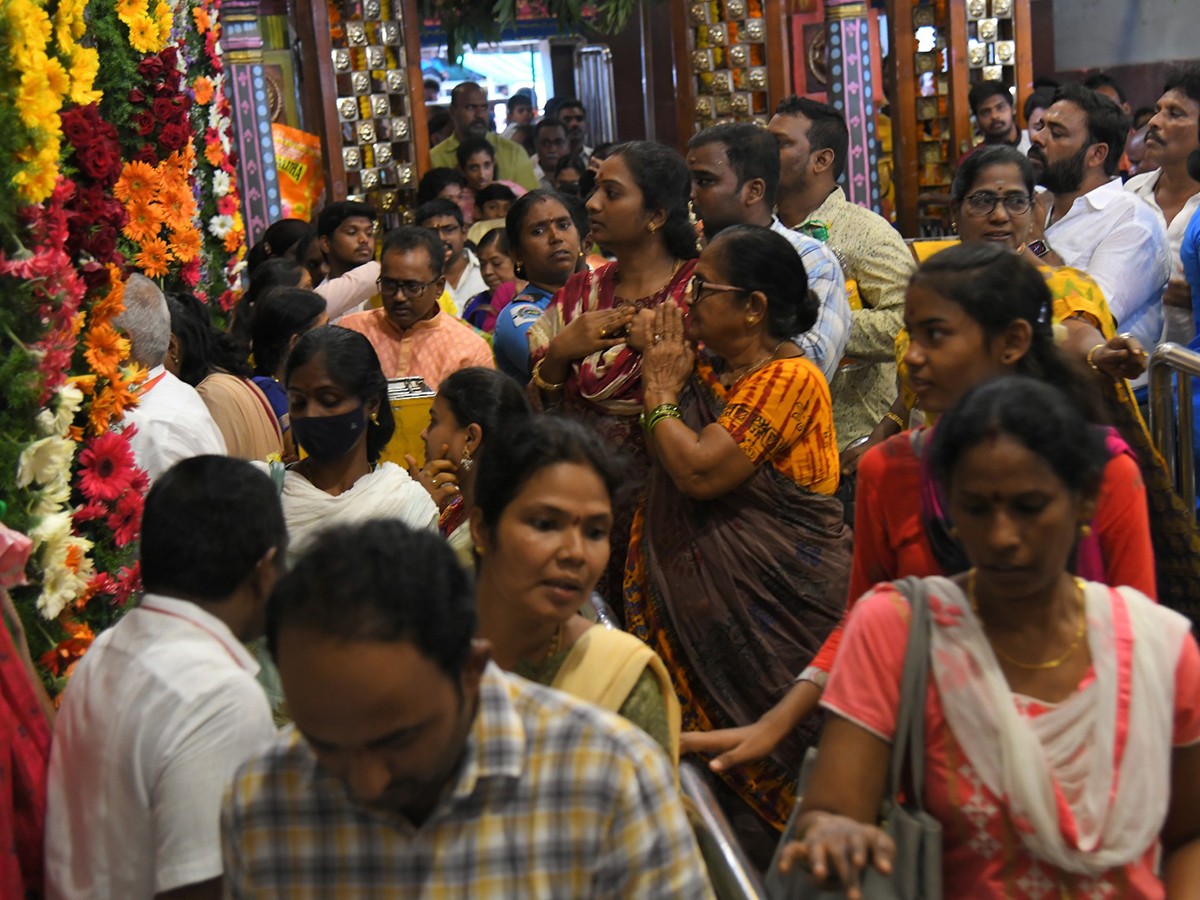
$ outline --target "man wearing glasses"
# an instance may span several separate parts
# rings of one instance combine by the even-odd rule
[[[383,307],[345,317],[340,324],[367,337],[376,351],[385,375],[389,378],[419,376],[435,391],[443,380],[455,371],[472,366],[495,367],[490,347],[472,328],[453,316],[442,312],[438,302],[445,285],[445,262],[442,242],[432,230],[412,226],[403,226],[388,233],[384,240],[378,285]]]
[[[506,179],[514,181],[528,190],[536,189],[539,184],[528,155],[520,145],[490,130],[490,107],[485,92],[477,83],[463,81],[452,90],[449,112],[454,125],[454,133],[431,149],[430,158],[432,167],[457,168],[456,148],[469,136],[483,136],[495,150],[496,164]]]

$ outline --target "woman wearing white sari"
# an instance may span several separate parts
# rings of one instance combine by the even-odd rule
[[[929,685],[924,699],[925,757],[924,806],[942,824],[944,896],[980,898],[1200,897],[1200,655],[1186,619],[1129,587],[1111,587],[1071,577],[1068,563],[1095,507],[1106,455],[1102,437],[1058,389],[1021,377],[991,380],[969,393],[939,424],[928,452],[955,529],[973,567],[961,576],[927,578],[932,618]],[[848,897],[859,896],[858,874],[870,864],[889,871],[895,850],[889,837],[875,825],[889,763],[910,615],[905,599],[889,584],[879,584],[855,605],[822,702],[832,714],[822,735],[819,760],[783,865],[807,864],[816,875],[849,885]]]
[[[414,529],[436,529],[439,511],[427,492],[402,468],[390,462],[376,462],[396,429],[387,393],[387,383],[370,342],[360,334],[337,326],[326,326],[304,333],[287,360],[285,378],[292,432],[307,456],[283,471],[281,499],[289,535],[289,563],[301,556],[318,533],[328,528],[380,518],[398,519]]]

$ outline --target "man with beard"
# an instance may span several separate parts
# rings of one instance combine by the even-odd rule
[[[1195,334],[1190,293],[1184,276],[1180,254],[1184,232],[1200,204],[1200,185],[1188,173],[1188,156],[1200,147],[1200,66],[1193,65],[1170,74],[1155,108],[1154,116],[1149,121],[1145,137],[1144,174],[1133,176],[1124,188],[1140,197],[1163,216],[1170,247],[1171,278],[1163,295],[1164,329],[1162,339],[1187,344]]]
[[[456,149],[462,141],[471,136],[485,137],[495,150],[495,162],[506,178],[519,184],[528,190],[536,189],[539,185],[528,155],[520,145],[490,130],[489,105],[486,94],[477,83],[463,81],[452,90],[449,112],[454,125],[454,133],[430,150],[431,167],[457,167]]]
[[[801,258],[808,277],[808,287],[820,300],[816,324],[809,330],[792,338],[807,358],[821,369],[827,380],[831,382],[842,359],[852,325],[852,313],[846,298],[844,273],[831,250],[820,241],[784,226],[773,214],[779,183],[779,151],[775,140],[767,130],[749,123],[715,125],[694,136],[689,143],[686,161],[692,181],[691,199],[695,213],[702,219],[705,241],[709,241],[723,229],[738,224],[757,225],[774,230],[789,241]]]
[[[341,326],[361,333],[371,342],[387,379],[419,375],[434,390],[453,372],[471,366],[495,367],[490,346],[475,330],[452,314],[443,312],[438,302],[446,283],[444,246],[436,233],[426,228],[403,226],[388,233],[384,241],[381,258],[381,273],[378,284],[383,307],[347,316],[340,321]],[[452,207],[450,201],[434,201]]]
[[[416,897],[709,898],[713,894],[667,758],[654,740],[626,720],[554,690],[504,673],[492,662],[489,642],[477,639],[473,584],[444,540],[385,519],[327,532],[276,589],[268,610],[267,637],[295,723],[265,752],[244,766],[230,789],[222,819],[228,897]]]
[[[1038,132],[1031,135],[1030,159],[1043,167],[1041,182],[1050,193],[1040,193],[1035,204],[1030,240],[1025,251],[1030,260],[1049,267],[1070,266],[1086,271],[1100,286],[1121,331],[1132,333],[1146,348],[1157,345],[1162,329],[1161,296],[1170,271],[1166,233],[1160,214],[1113,179],[1129,125],[1128,118],[1109,98],[1074,83],[1059,88]]]
[[[974,85],[969,92],[968,100],[983,140],[960,158],[958,165],[974,153],[986,147],[1002,144],[1012,146],[1022,153],[1026,153],[1031,145],[1027,134],[1017,127],[1012,95],[1008,87],[997,81],[983,81]]]

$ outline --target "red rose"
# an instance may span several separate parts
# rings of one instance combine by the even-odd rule
[[[93,129],[79,108],[73,108],[61,114],[61,122],[64,135],[69,143],[77,149],[84,147],[92,137]]]
[[[173,92],[178,92],[182,77],[178,70],[173,69],[166,73],[164,84]]]
[[[128,95],[128,102],[132,104],[140,104],[145,102],[146,96],[144,92],[137,88],[133,88]]]
[[[83,248],[97,260],[105,262],[111,259],[116,250],[116,231],[111,228],[98,228],[83,242]]]
[[[148,110],[143,110],[134,116],[132,122],[139,136],[145,137],[153,132],[157,124],[154,116]]]
[[[114,184],[119,176],[122,167],[122,163],[119,152],[113,150],[112,146],[106,142],[98,142],[91,145],[84,150],[77,150],[75,155],[83,172],[97,181],[106,185]]]
[[[140,62],[137,68],[138,73],[148,80],[153,80],[162,77],[165,71],[165,67],[161,58],[157,56],[148,56]]]
[[[157,164],[159,160],[155,148],[149,144],[143,144],[134,155],[133,159],[137,161],[141,161],[153,166]]]
[[[186,145],[191,132],[185,123],[176,121],[163,128],[159,138],[160,143],[164,149],[170,152],[182,150]]]
[[[176,115],[178,107],[172,100],[163,97],[154,100],[151,108],[155,119],[160,123],[165,124],[173,121]]]
[[[176,50],[173,45],[169,45],[160,52],[159,57],[164,65],[170,69],[174,69],[177,65],[178,59]]]

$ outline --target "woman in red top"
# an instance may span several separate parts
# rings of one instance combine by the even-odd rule
[[[1057,385],[1086,399],[1096,422],[1102,415],[1087,375],[1077,371],[1056,347],[1050,317],[1052,298],[1038,270],[1007,250],[987,244],[965,244],[943,251],[923,264],[913,278],[906,299],[905,322],[912,339],[906,358],[922,410],[934,415],[950,410],[971,387],[1005,374],[1023,374]],[[900,433],[867,453],[859,465],[854,552],[849,591],[850,605],[875,583],[908,576],[951,575],[966,570],[966,558],[943,511],[943,505],[921,459],[931,429],[915,429]],[[1080,542],[1074,573],[1110,585],[1130,585],[1154,600],[1156,588],[1146,497],[1138,463],[1114,431],[1105,436],[1110,453],[1089,538]],[[753,726],[705,735],[685,735],[683,750],[718,753],[715,770],[761,757],[815,709],[843,632],[840,625],[786,697]]]

